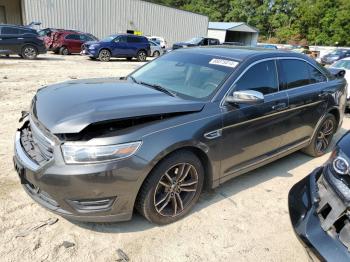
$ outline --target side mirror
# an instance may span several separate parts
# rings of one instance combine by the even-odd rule
[[[227,96],[225,100],[227,103],[234,104],[260,104],[264,102],[264,95],[260,92],[252,90],[245,90],[243,91],[236,91],[232,93],[232,95]]]

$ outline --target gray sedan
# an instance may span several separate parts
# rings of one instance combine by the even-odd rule
[[[157,57],[163,54],[163,50],[160,45],[159,46],[156,42],[152,41],[149,41],[150,44],[151,54],[152,57]]]

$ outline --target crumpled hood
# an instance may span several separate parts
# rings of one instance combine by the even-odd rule
[[[33,100],[32,108],[32,112],[39,122],[54,134],[65,133],[78,133],[90,124],[103,121],[122,119],[139,116],[153,115],[165,113],[192,112],[203,110],[204,102],[192,101],[170,96],[164,93],[151,88],[124,80],[120,80],[116,78],[107,78],[103,79],[94,79],[70,81],[45,87],[39,90]]]

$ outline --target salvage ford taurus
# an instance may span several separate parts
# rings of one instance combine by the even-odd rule
[[[67,218],[85,221],[119,221],[131,219],[134,207],[151,222],[165,224],[178,220],[188,214],[198,199],[203,188],[213,188],[228,180],[300,149],[313,156],[320,156],[325,152],[333,135],[342,122],[346,95],[346,82],[342,77],[336,78],[328,71],[304,55],[282,51],[216,47],[183,49],[172,52],[145,65],[126,77],[119,79],[99,79],[71,81],[39,89],[33,100],[29,113],[23,115],[23,125],[16,133],[14,162],[25,190],[35,200],[50,210]]]
[[[350,261],[350,219],[349,215],[350,201],[350,133],[348,132],[337,144],[331,156],[324,166],[317,168],[309,175],[295,185],[291,190],[289,194],[289,208],[291,220],[295,231],[299,238],[304,244],[309,255],[316,260],[341,262]]]

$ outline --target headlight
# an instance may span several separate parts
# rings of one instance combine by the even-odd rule
[[[94,45],[90,45],[89,48],[90,49],[94,49],[99,45],[95,44],[92,44]]]
[[[349,174],[350,169],[348,168],[350,167],[349,164],[350,162],[347,156],[339,149],[333,152],[330,159],[330,162],[332,169],[336,174],[341,175],[345,175]]]
[[[83,145],[79,145],[72,143],[68,143],[61,146],[64,159],[67,164],[82,163],[80,164],[89,163],[96,163],[121,159],[129,157],[135,153],[141,145],[141,141],[129,143],[122,144],[101,146]]]

